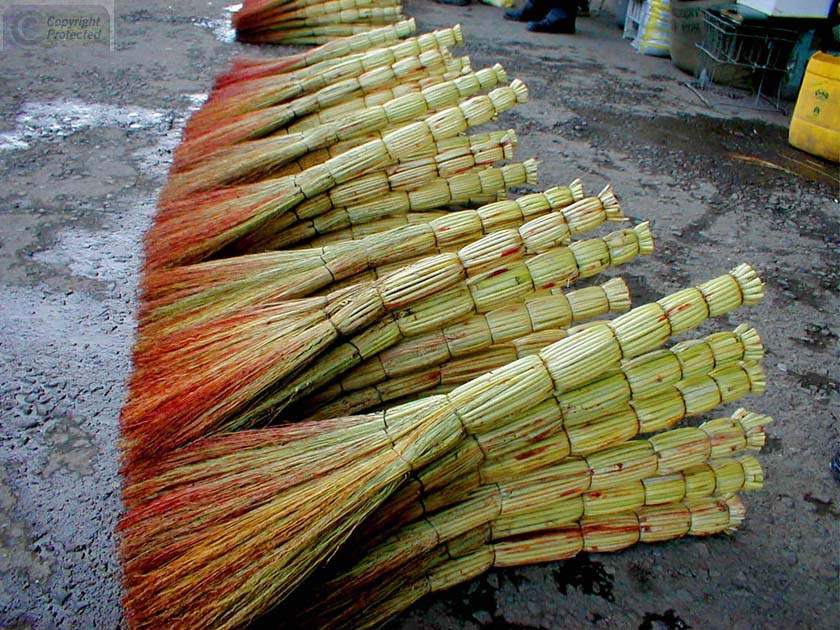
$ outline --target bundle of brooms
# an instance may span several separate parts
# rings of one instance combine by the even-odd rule
[[[402,5],[399,0],[245,0],[240,10],[232,17],[238,40],[251,43],[294,44],[312,45],[324,43],[334,39],[367,32],[379,25],[394,23],[403,20]]]
[[[507,199],[507,190],[536,183],[536,161],[512,162],[518,139],[514,130],[469,131],[528,98],[524,84],[508,81],[501,67],[473,71],[467,59],[454,59],[447,48],[462,43],[458,27],[410,38],[412,22],[338,40],[291,58],[236,62],[189,125],[148,239],[134,371],[121,421],[127,513],[120,525],[128,623],[133,628],[242,628],[275,609],[281,627],[370,627],[379,625],[426,594],[465,581],[488,569],[569,558],[582,551],[616,551],[636,543],[734,531],[745,515],[738,493],[762,486],[761,467],[746,451],[761,448],[768,417],[741,410],[694,427],[674,428],[682,421],[764,389],[761,340],[749,325],[661,347],[707,320],[761,300],[764,286],[749,265],[635,309],[620,277],[572,290],[571,285],[653,252],[653,237],[646,223],[590,234],[625,218],[610,185],[588,197],[580,180]],[[241,13],[266,33],[321,4],[262,2]]]

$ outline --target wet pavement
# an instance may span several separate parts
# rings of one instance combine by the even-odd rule
[[[418,604],[393,624],[394,628],[832,628],[839,617],[838,560],[840,485],[832,477],[828,462],[840,445],[838,393],[840,194],[836,168],[786,146],[787,115],[727,107],[711,110],[682,84],[688,79],[667,60],[636,55],[608,15],[579,20],[575,37],[528,34],[521,25],[501,21],[501,10],[482,5],[458,9],[420,0],[408,0],[406,10],[424,31],[462,21],[474,68],[497,62],[530,86],[531,102],[504,116],[499,124],[518,129],[521,158],[539,156],[543,188],[580,176],[591,192],[612,181],[630,216],[652,220],[657,254],[623,268],[636,304],[718,274],[743,261],[754,264],[768,283],[763,304],[714,323],[719,329],[747,320],[758,328],[767,346],[768,394],[744,405],[776,418],[761,460],[767,475],[766,489],[746,495],[747,519],[739,534],[637,547],[618,554],[597,554],[562,563],[498,571]],[[0,146],[0,628],[119,628],[120,585],[113,529],[121,509],[117,449],[117,419],[129,370],[141,238],[153,218],[155,200],[183,125],[228,59],[248,48],[231,42],[224,2],[117,2],[114,51],[101,46],[67,49],[17,48],[2,51]]]

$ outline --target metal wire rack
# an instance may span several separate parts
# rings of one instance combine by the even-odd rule
[[[704,89],[715,80],[715,73],[722,66],[734,66],[749,69],[757,81],[756,106],[762,97],[774,103],[776,108],[782,108],[779,93],[779,79],[786,70],[791,52],[800,34],[788,29],[741,22],[724,15],[713,9],[708,9],[703,12],[704,19],[702,40],[696,45],[701,52],[701,62],[698,69],[698,87]],[[767,93],[775,89],[775,94]]]

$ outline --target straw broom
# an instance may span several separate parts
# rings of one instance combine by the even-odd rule
[[[250,43],[319,46],[335,38],[342,38],[365,32],[380,25],[397,22],[405,18],[400,12],[387,19],[356,22],[330,23],[292,29],[276,30],[267,30],[254,33],[247,38]]]
[[[278,417],[286,407],[295,404],[367,359],[389,348],[404,338],[438,330],[442,326],[465,318],[472,313],[486,313],[522,300],[541,291],[569,285],[579,279],[593,276],[611,266],[625,263],[637,256],[652,254],[653,241],[646,223],[632,229],[614,232],[606,237],[574,242],[569,246],[551,249],[539,255],[517,260],[524,249],[518,231],[496,232],[460,250],[457,255],[466,275],[472,276],[457,286],[451,286],[434,296],[420,300],[382,320],[370,331],[364,331],[344,343],[337,345],[316,362],[304,370],[289,383],[279,387],[261,403],[242,413],[238,421],[250,424]],[[379,283],[405,282],[404,275],[412,267],[407,267],[382,279]],[[356,285],[356,290],[363,289],[368,285]]]
[[[529,298],[521,303],[507,305],[463,320],[421,335],[411,336],[366,360],[347,372],[346,376],[314,394],[303,403],[309,409],[316,409],[342,395],[373,386],[389,378],[396,378],[487,349],[495,343],[505,343],[524,336],[556,328],[565,328],[576,322],[597,317],[609,312],[624,312],[631,307],[629,291],[622,278],[614,278],[601,285],[568,292],[558,291],[550,295]]]
[[[425,52],[418,56],[404,58],[391,65],[376,68],[357,76],[331,84],[317,91],[287,102],[242,114],[199,135],[195,135],[181,144],[176,150],[173,165],[173,171],[187,170],[205,155],[231,145],[272,135],[279,135],[293,122],[324,109],[338,105],[360,94],[381,94],[387,97],[370,106],[379,105],[417,89],[418,82],[425,78],[450,74],[450,80],[455,79],[465,69],[470,69],[467,58],[454,59],[447,53],[435,50]],[[295,128],[298,132],[313,126],[310,121],[307,126]],[[348,115],[354,110],[345,108],[338,111]],[[365,102],[362,98],[355,110],[362,109]],[[394,88],[407,83],[409,87],[402,90]]]
[[[554,392],[569,391],[598,376],[601,365],[636,356],[657,347],[671,335],[687,331],[708,318],[760,300],[763,286],[749,266],[742,266],[694,289],[684,290],[553,344],[536,356],[517,361],[444,395],[390,409],[383,414],[290,425],[211,438],[163,458],[146,481],[133,484],[129,491],[144,499],[122,521],[127,613],[132,627],[235,627],[250,621],[281,601],[348,538],[354,528],[380,505],[412,469],[416,470],[455,448],[467,433],[491,431],[502,420],[539,404]]]
[[[356,0],[358,7],[345,9],[332,12],[322,12],[319,5],[308,7],[295,12],[285,13],[269,22],[262,28],[250,32],[256,37],[266,36],[272,38],[272,43],[282,43],[285,32],[308,31],[321,26],[352,24],[366,25],[369,29],[371,25],[378,25],[397,22],[405,18],[400,5],[389,3],[385,6],[366,6],[369,0]]]
[[[312,589],[302,588],[300,598],[311,605],[295,622],[309,621],[298,627],[321,627],[321,620],[340,618],[346,611],[356,609],[354,604],[377,590],[378,584],[391,572],[401,573],[404,566],[433,551],[437,547],[479,528],[490,526],[490,540],[495,541],[569,527],[582,519],[603,518],[652,506],[707,498],[714,494],[726,496],[740,491],[760,489],[763,483],[763,473],[757,460],[753,456],[707,461],[702,455],[682,457],[679,465],[666,474],[656,474],[656,456],[650,443],[638,441],[605,451],[601,460],[611,472],[617,470],[618,474],[599,475],[582,460],[542,470],[528,477],[485,487],[474,492],[461,503],[411,524],[369,550],[351,567],[327,567],[323,573],[333,578],[322,582],[315,578]],[[586,491],[586,475],[594,481],[593,489]],[[699,448],[692,444],[698,453],[709,446]]]
[[[471,151],[477,154],[484,151],[487,146],[491,152],[496,145],[502,146],[507,151],[514,152],[518,142],[514,130],[499,130],[486,133],[479,133],[456,136],[437,141],[428,146],[418,150],[414,155],[405,157],[397,161],[396,165],[415,162],[421,159],[437,159],[437,154],[444,160],[443,154],[451,151],[459,155],[463,155],[463,148],[467,146],[471,147]],[[310,152],[278,169],[277,177],[297,174],[330,159],[378,138],[378,136],[366,136],[337,143],[326,148]],[[386,166],[384,170],[391,168]]]
[[[214,319],[192,326],[182,314],[183,327],[136,353],[130,398],[123,410],[122,427],[128,461],[136,443],[138,453],[166,451],[206,434],[257,425],[361,361],[409,335],[431,330],[476,311],[484,312],[543,288],[565,284],[652,251],[652,238],[645,223],[633,228],[550,251],[526,261],[516,260],[516,231],[494,233],[454,254],[436,256],[407,267],[374,284],[335,297],[307,298],[229,311]],[[464,270],[499,258],[511,261],[466,282]],[[340,337],[355,335],[349,342],[332,346]],[[176,384],[168,375],[179,373]]]
[[[288,73],[342,57],[358,54],[372,48],[383,47],[403,38],[413,35],[416,31],[416,24],[413,17],[392,25],[382,26],[354,36],[334,40],[317,48],[286,56],[269,59],[240,57],[233,60],[230,68],[215,79],[215,90],[239,82],[251,80],[273,74]]]
[[[194,212],[180,212],[170,221],[159,219],[146,235],[146,268],[200,261],[244,237],[270,219],[290,210],[305,200],[371,170],[380,168],[409,155],[437,140],[453,137],[470,127],[488,121],[498,114],[527,99],[527,90],[521,82],[515,81],[508,87],[498,88],[489,94],[472,98],[452,108],[441,111],[430,119],[415,123],[335,157],[298,175],[254,185],[249,195],[243,197],[241,189],[215,191],[190,201],[195,204]]]
[[[668,370],[657,352],[642,355],[621,370],[628,379],[648,381],[639,393],[605,406],[600,413],[592,413],[593,401],[596,405],[609,377],[594,382],[597,387],[588,386],[548,399],[530,410],[504,422],[500,428],[483,434],[475,434],[456,450],[413,477],[379,509],[377,519],[361,530],[364,538],[393,527],[394,519],[403,521],[421,517],[431,505],[438,509],[458,500],[463,493],[513,474],[520,475],[563,461],[567,456],[591,453],[642,434],[670,428],[687,417],[702,414],[720,404],[732,401],[751,393],[762,394],[765,386],[762,373],[756,363],[763,351],[751,328],[738,328],[735,333],[719,333],[687,344],[686,348],[673,351],[672,357],[684,365],[680,376],[667,378]],[[732,419],[751,435],[757,424],[755,417],[736,412]],[[588,402],[579,411],[569,401]],[[748,345],[743,346],[736,336],[745,339]]]
[[[336,207],[358,204],[380,198],[392,189],[409,190],[420,188],[441,174],[451,176],[475,167],[488,167],[498,161],[512,159],[517,141],[516,135],[511,130],[451,137],[431,142],[415,152],[380,168],[350,179],[304,201],[290,211],[287,216],[278,215],[261,227],[259,233],[272,234],[298,222],[312,219]],[[342,143],[334,145],[319,159],[310,160],[318,151],[283,167],[291,174],[301,173],[330,159],[368,142],[369,140],[346,146]],[[184,214],[195,211],[195,205],[188,202],[175,202],[160,208],[157,221],[171,221]],[[238,196],[251,192],[267,191],[273,182],[265,184],[240,186],[234,189]]]
[[[259,21],[253,21],[246,27],[250,30],[259,30],[277,27],[282,28],[283,23],[291,21],[306,20],[317,17],[335,15],[347,10],[369,8],[401,7],[400,0],[320,0],[316,2],[302,3],[291,3],[277,10],[263,13]],[[237,25],[241,24],[237,20]]]
[[[330,1],[306,4],[261,12],[244,21],[234,20],[238,40],[254,43],[280,43],[276,31],[299,27],[304,28],[324,24],[354,23],[369,28],[381,21],[383,15],[403,18],[401,4],[396,0],[335,0]]]
[[[519,260],[513,235],[500,232],[484,238],[454,254],[431,257],[387,276],[383,281],[332,297],[283,301],[277,306],[253,307],[232,311],[198,326],[185,325],[135,357],[134,390],[138,395],[125,406],[123,435],[137,435],[148,422],[155,424],[154,438],[136,441],[140,449],[172,448],[210,432],[235,430],[261,425],[278,416],[284,409],[370,356],[396,343],[404,336],[428,331],[477,311],[484,312],[555,285],[562,286],[633,259],[636,255],[652,253],[652,238],[645,223],[633,228],[551,250],[530,259]],[[233,338],[243,355],[227,354],[224,362],[241,374],[246,360],[256,369],[250,382],[231,392],[231,383],[207,381],[204,369],[197,373],[195,367],[208,360],[219,342],[228,346]],[[265,343],[246,334],[251,327],[283,331],[269,336],[269,346],[283,353],[281,362],[268,356],[252,356],[245,343]],[[182,383],[195,404],[174,403],[173,395],[180,399],[181,387],[157,376],[162,366],[182,371]],[[463,281],[467,269],[484,266],[487,271]],[[340,337],[352,335],[350,340],[336,344]],[[207,391],[217,391],[216,397],[206,398]],[[495,260],[510,261],[493,267]]]
[[[294,207],[286,218],[280,212],[261,228],[262,233],[280,230],[298,221],[314,218],[336,206],[362,203],[387,192],[392,188],[411,190],[431,181],[439,174],[449,175],[468,170],[474,166],[489,166],[497,160],[512,158],[516,137],[507,132],[495,132],[488,134],[449,137],[429,142],[408,155],[370,169],[368,173],[348,177],[348,181],[328,187],[322,193],[314,194]],[[277,184],[287,182],[290,178],[282,178],[261,183],[234,187],[201,196],[205,203],[196,197],[160,205],[156,224],[176,222],[185,215],[203,212],[235,212],[240,209],[233,201],[252,198],[255,206],[265,212],[274,210],[272,195],[276,193]],[[326,161],[331,164],[347,159],[341,156],[353,149],[361,150],[361,143],[352,147],[339,149],[337,144],[331,148],[332,157]],[[321,167],[320,161],[314,159],[314,165],[308,160],[299,160],[294,171],[304,178],[304,172],[312,168],[316,173]]]
[[[508,164],[499,168],[489,168],[483,163],[464,170],[459,166],[456,175],[428,178],[429,167],[420,167],[416,181],[426,181],[419,187],[412,182],[391,187],[392,192],[383,194],[373,199],[354,202],[344,206],[335,206],[324,212],[326,200],[303,204],[286,220],[278,219],[237,244],[237,252],[256,252],[285,249],[296,246],[295,252],[313,251],[302,245],[317,235],[327,234],[375,221],[379,218],[402,214],[407,214],[407,210],[421,212],[442,208],[453,208],[451,216],[455,214],[454,208],[472,199],[528,184],[536,185],[538,175],[538,162],[530,158],[522,163]],[[454,251],[468,240],[442,247],[427,244],[424,249],[413,253],[415,259],[427,254]],[[395,244],[393,262],[381,264],[394,266],[412,258],[412,252],[406,252],[406,245]],[[381,239],[397,235],[408,237],[432,229],[418,226],[412,230],[405,228],[372,237]],[[375,262],[371,262],[357,272],[377,268]],[[387,176],[376,174],[367,179],[385,181]],[[330,248],[349,247],[346,242],[332,244]],[[308,218],[306,214],[315,214],[314,218]],[[300,219],[292,224],[292,218]]]
[[[315,609],[315,616],[306,618],[306,623],[318,623],[320,628],[368,628],[377,627],[406,609],[427,594],[447,589],[476,577],[494,567],[503,568],[569,559],[582,552],[615,552],[641,542],[658,542],[689,536],[705,536],[724,532],[732,534],[744,519],[745,510],[739,496],[735,494],[725,497],[710,497],[642,508],[638,510],[601,517],[583,519],[580,523],[564,528],[492,543],[491,527],[479,527],[449,544],[441,546],[418,563],[388,575],[369,598],[353,601],[353,608],[340,611],[340,616],[322,618]],[[291,623],[281,623],[281,627],[297,627],[298,620],[285,618]]]
[[[319,419],[354,414],[397,400],[405,400],[422,392],[433,390],[437,393],[445,393],[483,373],[537,352],[546,346],[568,336],[569,329],[559,328],[544,330],[519,337],[510,342],[492,345],[484,350],[395,377],[379,380],[378,370],[366,378],[362,375],[361,383],[376,380],[375,384],[359,388],[359,374],[349,375],[335,386],[352,391],[328,404],[319,405],[317,400],[307,400],[300,405],[301,410],[306,410],[307,419]],[[595,399],[596,406],[588,408],[577,402],[569,403],[561,402],[561,411],[564,406],[569,410],[563,416],[568,419],[583,416],[596,417],[603,412],[639,396],[629,385],[623,369],[617,376],[605,383],[601,381],[586,388],[580,398],[589,405]],[[680,364],[677,370],[657,372],[657,382],[663,386],[678,382],[688,374]],[[650,362],[656,367],[670,367],[668,363],[672,356],[679,357],[679,353],[663,351],[657,362],[652,356]],[[587,397],[587,389],[611,395]],[[616,395],[616,389],[623,386],[621,398]],[[744,353],[733,354],[740,361]],[[724,365],[725,360],[714,365]],[[702,371],[712,370],[713,365]]]
[[[530,474],[543,468],[561,463],[571,456],[586,456],[651,431],[648,427],[656,425],[658,429],[668,429],[687,417],[702,414],[725,402],[731,402],[749,394],[762,394],[765,387],[760,367],[755,364],[726,366],[712,371],[712,375],[697,374],[664,393],[678,392],[679,402],[689,402],[710,383],[715,392],[705,392],[709,399],[708,405],[679,410],[674,403],[670,408],[661,406],[662,398],[636,398],[628,409],[614,411],[584,424],[567,423],[551,409],[553,403],[539,405],[511,421],[503,428],[485,435],[476,434],[451,453],[416,474],[382,505],[375,516],[362,526],[350,548],[364,548],[364,541],[381,535],[434,511],[454,504],[479,487]],[[728,425],[720,430],[730,432],[736,440],[763,442],[763,428],[756,429],[766,422],[759,416],[738,411],[730,420],[722,419],[713,422]]]
[[[430,210],[464,202],[474,197],[498,193],[523,184],[535,185],[538,177],[538,162],[533,159],[496,168],[490,166],[513,157],[513,146],[504,135],[498,143],[468,146],[434,156],[405,162],[397,166],[363,176],[303,202],[292,211],[279,216],[237,243],[230,253],[256,252],[288,248],[317,236],[410,210],[419,211]]]
[[[608,185],[599,195],[583,199],[560,211],[544,214],[523,225],[520,229],[533,232],[524,240],[526,245],[526,257],[556,245],[569,243],[572,235],[578,235],[597,227],[605,221],[619,221],[624,220],[620,207],[612,192],[612,188]],[[441,217],[434,217],[427,223],[439,231],[435,233],[436,242],[445,242],[435,248],[438,253],[454,252],[470,239],[458,240],[459,232],[477,227],[476,218],[480,219],[481,213],[494,212],[501,207],[497,201],[484,208],[480,207],[475,214],[457,212]],[[421,259],[423,255],[418,253],[415,257],[380,264],[345,280],[336,281],[332,286],[333,290],[350,284],[380,279],[404,266]],[[345,222],[363,225],[368,218],[375,215],[363,207],[360,213],[336,217]],[[534,242],[531,235],[551,233],[550,242]],[[470,178],[464,178],[455,183],[466,186],[475,186],[474,191],[478,188]],[[489,179],[495,176],[494,172],[485,171],[478,174],[478,179]],[[445,192],[432,190],[428,197],[443,196]],[[431,205],[430,201],[422,200],[417,206],[420,210],[425,206]],[[332,227],[319,225],[315,229],[325,232]],[[420,222],[413,229],[414,233],[420,233]],[[379,208],[379,210],[390,212],[391,208]],[[461,198],[471,195],[468,189]],[[550,193],[554,194],[557,189],[549,189]],[[502,230],[484,230],[490,233]],[[323,218],[319,223],[324,224]]]
[[[259,181],[270,176],[274,170],[310,151],[325,147],[338,141],[372,134],[390,125],[409,123],[420,115],[449,107],[468,97],[507,81],[506,75],[500,64],[456,78],[452,81],[432,86],[418,93],[408,94],[377,107],[354,113],[341,122],[325,125],[300,133],[247,141],[206,154],[187,171],[172,174],[161,196],[164,201],[226,185]],[[445,137],[457,135],[462,129]]]
[[[180,267],[152,271],[145,277],[143,303],[139,316],[142,335],[161,333],[146,327],[165,319],[170,312],[179,320],[192,304],[222,311],[232,303],[243,305],[234,297],[246,291],[255,291],[249,303],[258,303],[304,296],[339,280],[353,277],[365,269],[380,262],[394,262],[412,257],[418,252],[436,253],[435,240],[421,238],[430,231],[421,226],[419,230],[401,230],[352,243],[339,244],[315,250],[298,250],[241,256]],[[535,164],[515,165],[503,167],[503,185],[510,186],[533,181]],[[456,176],[450,187],[457,191],[459,181],[465,176]],[[425,199],[409,192],[408,200]],[[356,216],[351,205],[348,216]],[[479,181],[493,178],[475,177]],[[253,246],[259,250],[267,247]],[[467,189],[467,195],[474,189]]]
[[[247,80],[241,80],[216,90],[200,110],[192,116],[185,131],[185,139],[210,130],[234,117],[300,97],[307,92],[317,91],[332,83],[357,76],[380,66],[391,65],[406,57],[416,57],[427,51],[448,49],[463,43],[461,28],[456,26],[417,36],[382,48],[369,50],[342,60],[329,59],[293,73],[267,74]]]
[[[473,71],[468,57],[449,58],[444,73],[424,76],[419,71],[407,76],[400,84],[370,92],[356,97],[346,99],[336,104],[314,112],[290,123],[284,130],[288,133],[296,133],[338,120],[352,112],[381,105],[388,101],[408,93],[419,91],[435,84],[452,80],[461,74],[467,74]]]

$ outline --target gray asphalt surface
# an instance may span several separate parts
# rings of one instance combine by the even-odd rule
[[[834,628],[840,615],[838,581],[840,494],[827,464],[838,447],[838,309],[840,210],[837,169],[786,146],[787,115],[743,110],[744,98],[712,111],[682,84],[688,79],[666,60],[636,55],[608,15],[579,20],[575,37],[528,34],[521,25],[501,21],[501,10],[482,5],[457,9],[422,0],[407,0],[406,9],[423,31],[462,22],[474,68],[499,62],[529,85],[532,102],[504,116],[499,124],[519,130],[521,157],[539,156],[543,187],[581,177],[590,192],[612,181],[629,215],[652,221],[658,252],[621,270],[637,304],[721,273],[742,261],[754,263],[768,283],[763,304],[715,323],[718,330],[746,320],[757,326],[767,346],[768,394],[744,405],[775,417],[762,461],[767,473],[766,489],[747,495],[748,519],[737,535],[684,540],[534,567],[493,572],[459,588],[424,600],[392,624],[396,628]],[[142,235],[153,219],[155,201],[183,124],[230,58],[250,48],[231,42],[225,3],[187,0],[174,4],[152,0],[141,3],[117,2],[113,51],[106,46],[6,46],[0,57],[0,497],[0,627],[12,629],[120,628],[120,575],[113,532],[121,507],[117,449],[117,420],[129,371]],[[744,160],[737,155],[763,159],[782,169]]]

